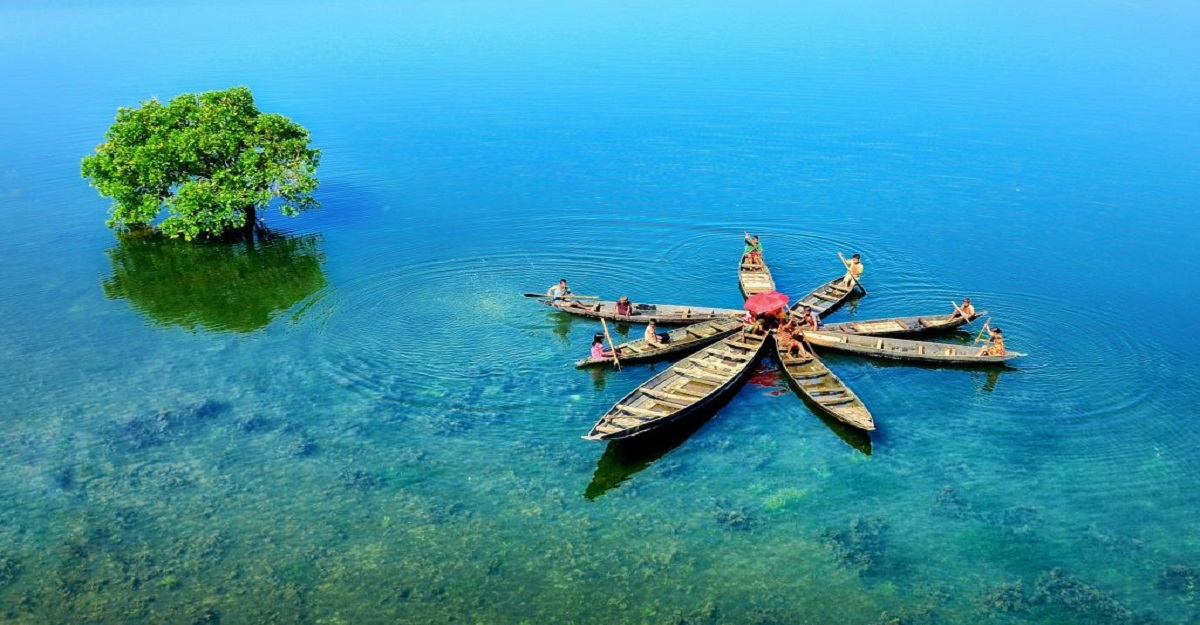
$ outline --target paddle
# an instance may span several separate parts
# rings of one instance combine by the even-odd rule
[[[866,288],[855,278],[850,270],[850,263],[846,260],[841,252],[837,252],[839,257],[847,269],[848,275],[850,275],[852,282],[862,290],[864,296],[868,295]]]
[[[557,296],[561,299],[567,299],[571,298],[578,299],[600,299],[600,296],[590,295],[581,295],[570,294],[563,296]],[[547,299],[551,297],[543,293],[523,293],[522,296],[529,298],[538,298]]]
[[[621,367],[617,354],[617,350],[609,332],[606,321],[602,318],[600,318],[605,336],[609,343],[615,366],[620,371]]]
[[[980,332],[976,337],[973,343],[977,343],[981,341],[983,333],[989,329],[990,319],[986,320]]]

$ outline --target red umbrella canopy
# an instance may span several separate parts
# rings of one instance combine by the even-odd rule
[[[790,298],[785,294],[775,291],[769,291],[752,295],[745,301],[744,306],[745,309],[756,315],[777,311],[786,307]]]

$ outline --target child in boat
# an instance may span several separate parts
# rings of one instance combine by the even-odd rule
[[[597,361],[611,359],[613,355],[612,351],[604,349],[603,344],[606,336],[602,333],[596,333],[593,338],[590,355],[591,359]]]
[[[797,323],[800,330],[818,330],[820,324],[819,315],[816,314],[811,307],[806,305],[803,308],[800,314]]]
[[[970,321],[975,315],[975,310],[969,297],[964,297],[962,304],[950,316],[951,321],[963,319],[963,314],[967,315],[965,320]]]
[[[855,253],[847,264],[847,272],[842,281],[842,286],[848,288],[852,287],[861,276],[864,270],[860,254]]]
[[[587,307],[576,300],[572,298],[573,293],[568,285],[567,279],[562,278],[557,284],[553,285],[547,290],[546,297],[553,302],[563,302],[567,306],[575,308],[586,309]]]
[[[766,333],[761,318],[748,311],[744,315],[742,319],[743,325],[743,333],[747,334],[762,335]]]
[[[645,342],[651,346],[661,346],[669,343],[670,339],[669,334],[665,333],[657,333],[657,323],[656,319],[651,319],[648,324],[644,336]]]
[[[763,266],[762,253],[762,249],[758,236],[752,236],[744,232],[744,240],[746,244],[743,254],[743,263],[752,268],[760,268]]]
[[[1001,356],[1006,355],[1006,351],[1003,334],[1000,327],[988,328],[991,343],[983,347],[978,354],[981,356]]]
[[[778,327],[775,331],[775,341],[779,343],[779,349],[786,354],[794,356],[809,356],[808,350],[804,349],[804,343],[797,341],[796,336],[797,327],[791,320],[787,320]]]

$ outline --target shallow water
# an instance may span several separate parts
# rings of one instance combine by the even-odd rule
[[[1184,330],[1197,303],[1200,91],[1193,7],[1068,4],[1003,12],[981,5],[843,3],[799,8],[686,5],[465,4],[179,3],[167,8],[134,3],[13,3],[0,10],[1,145],[0,334],[0,620],[16,622],[612,622],[763,623],[1196,622],[1200,560],[1194,474],[1199,469],[1195,334]],[[778,380],[771,361],[713,418],[650,449],[621,450],[579,440],[600,413],[663,365],[597,373],[573,369],[596,327],[518,297],[567,276],[578,291],[641,301],[738,307],[735,264],[745,229],[760,234],[779,288],[796,295],[840,273],[836,251],[863,253],[869,292],[829,320],[949,311],[949,301],[968,293],[1027,357],[1008,370],[931,369],[830,354],[827,364],[867,402],[880,428],[867,439],[818,418]],[[98,142],[119,105],[241,83],[252,87],[260,105],[309,127],[323,152],[321,210],[295,219],[267,217],[292,237],[264,249],[189,250],[122,243],[102,226],[107,203],[78,178],[78,160]]]

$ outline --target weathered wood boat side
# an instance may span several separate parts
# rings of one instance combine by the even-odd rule
[[[740,259],[738,272],[739,286],[744,298],[748,298],[754,294],[776,290],[775,284],[769,268],[764,261],[759,265],[752,265],[747,262],[746,255]]]
[[[584,302],[577,306],[563,300],[537,299],[539,303],[556,309],[562,312],[594,319],[603,319],[619,322],[639,324],[646,324],[653,318],[659,325],[674,326],[694,324],[703,321],[733,317],[740,318],[745,311],[738,309],[733,309],[662,304],[634,304],[631,315],[616,314],[616,301],[605,300]]]
[[[867,408],[854,392],[847,386],[815,356],[793,356],[787,353],[776,343],[776,357],[786,378],[799,394],[824,413],[842,422],[862,430],[870,431],[875,429],[873,417]]]
[[[658,429],[685,419],[711,407],[737,389],[752,370],[767,342],[767,336],[749,335],[739,332],[684,359],[656,375],[621,399],[600,418],[584,438],[588,440],[623,440]]]
[[[739,318],[725,317],[674,329],[668,332],[669,342],[662,345],[649,345],[644,338],[617,345],[621,365],[646,363],[695,350],[725,338],[741,329],[743,324]],[[576,363],[577,368],[613,366],[613,360],[609,358],[597,360],[587,356]]]
[[[945,364],[1000,364],[1026,354],[1011,351],[1001,356],[989,356],[979,355],[981,345],[961,345],[823,331],[803,331],[804,338],[811,346],[877,357]]]
[[[975,314],[968,320],[950,315],[929,315],[852,321],[826,324],[821,327],[822,331],[879,336],[911,336],[950,331],[961,327],[986,314],[986,310]]]
[[[800,312],[806,304],[817,311],[819,316],[824,317],[831,313],[848,299],[853,290],[840,285],[841,277],[832,280],[818,287],[808,294],[798,299],[791,307],[792,312]]]

